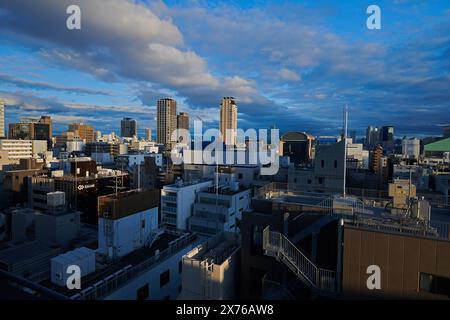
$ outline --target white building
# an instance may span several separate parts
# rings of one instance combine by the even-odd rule
[[[0,138],[5,137],[5,111],[4,102],[2,101],[0,101]]]
[[[236,279],[239,275],[240,249],[239,241],[237,235],[232,233],[220,233],[209,240],[206,244],[198,246],[186,254],[183,258],[182,291],[178,299],[181,300],[225,300],[236,299],[237,288],[236,287]]]
[[[188,230],[188,218],[192,216],[193,208],[198,192],[205,190],[212,185],[212,181],[185,183],[181,180],[180,180],[175,183],[170,185],[164,186],[161,195],[161,221],[163,225],[180,230]]]
[[[409,139],[403,139],[402,142],[402,154],[403,158],[410,159],[418,159],[420,155],[420,140],[416,138],[413,138]]]
[[[142,192],[132,192],[125,192],[114,195],[104,196],[99,198],[98,243],[98,252],[102,255],[106,256],[110,259],[114,260],[121,257],[150,243],[158,228],[158,218],[157,195],[154,191]]]
[[[47,151],[47,140],[24,140],[6,139],[2,139],[0,142],[0,150],[8,151],[8,159],[13,162],[17,162],[21,159],[29,159],[37,156]]]
[[[145,157],[150,157],[155,159],[155,163],[158,167],[162,167],[163,163],[163,155],[158,153],[144,153],[140,154],[133,154],[121,155],[117,157],[116,162],[119,164],[123,163],[124,165],[125,166],[132,167],[136,165],[144,165],[145,161]]]
[[[73,152],[81,152],[83,149],[85,145],[84,141],[80,139],[81,140],[71,140],[66,142],[66,151],[70,153]]]
[[[222,231],[227,232],[238,232],[237,220],[242,220],[242,212],[250,208],[251,196],[251,189],[241,188],[235,178],[235,174],[219,173],[218,181],[219,187],[213,186],[204,191],[198,193],[196,202],[194,206],[193,216],[189,218],[189,230],[204,235],[213,235]]]

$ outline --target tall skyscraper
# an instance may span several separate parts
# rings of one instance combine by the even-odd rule
[[[52,145],[52,121],[50,116],[42,116],[38,119],[32,118],[21,118],[19,123],[9,123],[8,135],[9,139],[32,140],[47,140],[49,150]]]
[[[0,101],[0,138],[3,137],[5,137],[5,113],[4,102],[2,101]]]
[[[81,123],[74,123],[69,125],[69,130],[67,131],[73,132],[77,132],[79,137],[84,140],[87,142],[85,143],[94,142],[95,140],[94,127],[90,125],[86,125]]]
[[[158,100],[157,105],[157,142],[163,144],[170,146],[172,144],[171,139],[172,132],[177,129],[177,110],[176,101],[169,98],[166,98]]]
[[[369,126],[366,131],[366,135],[365,144],[370,149],[377,145],[379,142],[379,130],[378,128],[373,126]]]
[[[180,129],[185,129],[189,131],[189,117],[188,113],[184,112],[180,112],[178,116],[177,114],[177,128]]]
[[[231,97],[224,97],[220,105],[220,130],[222,134],[223,140],[227,145],[231,145],[236,144],[237,124],[237,106],[235,102],[235,98]],[[228,129],[229,133],[226,133]]]
[[[152,133],[151,128],[146,128],[145,131],[146,135],[145,135],[146,137],[146,141],[152,141]]]
[[[121,121],[121,137],[124,137],[131,138],[135,136],[137,137],[137,121],[133,119],[129,118],[123,118]]]

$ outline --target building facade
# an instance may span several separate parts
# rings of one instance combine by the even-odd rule
[[[175,100],[168,98],[158,100],[157,105],[157,142],[163,144],[168,145],[172,145],[171,138],[172,133],[177,129],[177,104]]]
[[[220,131],[222,135],[223,141],[228,145],[232,145],[236,144],[237,140],[236,141],[237,135],[237,121],[238,109],[235,100],[235,98],[231,97],[224,97],[220,105]]]
[[[135,136],[137,137],[137,122],[135,119],[127,118],[123,118],[121,121],[121,137],[124,137],[131,138]]]

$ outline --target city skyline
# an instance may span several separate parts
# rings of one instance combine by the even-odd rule
[[[179,109],[189,114],[191,121],[200,116],[208,127],[218,128],[220,98],[234,95],[239,106],[239,128],[268,128],[274,125],[283,131],[298,130],[317,135],[338,135],[342,126],[341,107],[348,103],[351,113],[349,127],[362,137],[368,126],[394,125],[398,136],[417,136],[440,135],[444,126],[450,124],[449,103],[449,11],[443,0],[430,3],[378,2],[382,12],[382,30],[367,30],[366,2],[334,4],[330,1],[319,1],[313,5],[297,1],[285,1],[281,3],[248,1],[183,3],[178,1],[136,1],[114,0],[104,9],[99,1],[79,1],[83,15],[81,30],[69,31],[65,27],[67,1],[45,2],[46,10],[35,10],[31,2],[3,1],[0,7],[6,18],[2,20],[0,91],[0,99],[5,101],[6,125],[18,121],[20,117],[36,117],[43,114],[52,116],[55,132],[64,131],[71,122],[89,123],[102,132],[120,131],[120,118],[127,117],[137,119],[142,137],[146,127],[156,128],[156,103],[159,98],[171,97],[177,101]],[[107,11],[108,18],[101,18],[94,13],[101,9]],[[132,24],[120,21],[119,16],[134,17]],[[206,28],[212,32],[201,32]]]

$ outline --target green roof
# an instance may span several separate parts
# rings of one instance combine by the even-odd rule
[[[440,152],[450,152],[450,138],[446,138],[435,142],[430,143],[425,145],[424,148],[425,151]]]

